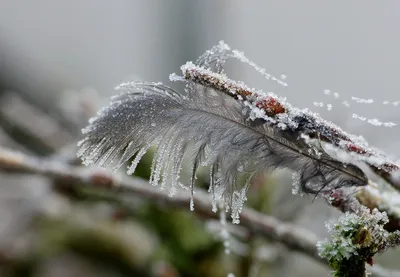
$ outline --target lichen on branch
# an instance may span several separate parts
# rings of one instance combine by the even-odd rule
[[[327,259],[333,270],[333,276],[340,277],[366,276],[365,263],[373,264],[373,256],[378,253],[386,250],[387,248],[397,246],[400,241],[400,232],[398,231],[391,233],[383,228],[389,221],[385,212],[380,212],[376,209],[370,211],[367,207],[363,207],[355,213],[346,212],[335,222],[331,222],[326,224],[327,229],[331,235],[331,239],[326,239],[317,243],[318,252],[321,257]]]

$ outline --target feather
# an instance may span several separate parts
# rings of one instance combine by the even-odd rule
[[[82,158],[84,164],[118,169],[134,156],[132,164],[127,169],[131,175],[140,159],[152,145],[156,146],[151,169],[150,184],[164,188],[168,185],[171,197],[177,189],[182,161],[186,152],[190,155],[192,177],[191,190],[193,195],[196,172],[200,166],[210,166],[210,190],[213,194],[213,211],[218,201],[224,201],[225,207],[230,208],[234,222],[238,222],[240,212],[246,197],[248,183],[238,184],[239,177],[252,175],[262,171],[280,168],[288,168],[299,173],[301,186],[305,192],[315,193],[323,189],[329,189],[345,186],[359,186],[367,184],[367,178],[361,169],[355,165],[342,163],[329,156],[322,148],[315,150],[301,137],[301,133],[289,129],[283,130],[262,120],[249,120],[249,108],[233,98],[212,89],[190,82],[186,89],[180,92],[159,83],[133,82],[119,85],[116,90],[121,93],[114,97],[108,107],[103,108],[83,131],[84,138],[78,143],[79,148],[78,156]]]

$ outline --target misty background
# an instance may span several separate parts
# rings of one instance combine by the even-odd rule
[[[178,0],[116,1],[80,0],[58,1],[46,0],[26,1],[0,0],[0,109],[5,116],[0,120],[0,127],[5,128],[5,137],[11,137],[30,152],[46,155],[77,140],[80,128],[84,126],[86,118],[107,102],[115,86],[124,81],[136,79],[168,83],[168,75],[173,72],[179,73],[181,64],[195,59],[222,39],[234,49],[242,51],[252,60],[275,76],[286,75],[289,86],[285,88],[265,79],[250,66],[234,61],[229,63],[233,78],[244,81],[251,87],[274,92],[280,96],[285,96],[294,107],[309,108],[353,134],[362,135],[372,146],[382,149],[395,159],[400,157],[400,125],[390,128],[374,126],[353,118],[354,113],[371,119],[376,118],[382,121],[400,123],[400,105],[383,105],[384,101],[400,101],[400,84],[398,75],[400,71],[400,1],[323,1],[317,0],[285,1],[196,1]],[[303,226],[315,226],[315,231],[324,234],[323,221],[333,214],[325,206],[308,199],[303,203],[304,209],[298,220]],[[327,272],[310,261],[297,256],[289,264],[299,275],[310,276],[306,263],[311,263],[317,272]],[[25,131],[12,132],[15,123],[29,130],[29,134],[44,134],[27,142]],[[360,104],[352,101],[350,97],[373,98],[374,104]],[[381,262],[395,268],[396,259],[388,252]],[[9,118],[24,113],[28,115],[9,125]],[[339,98],[323,94],[326,89],[340,94]],[[77,102],[90,107],[90,112],[75,107]],[[48,116],[45,126],[54,126],[50,129],[41,125],[42,114]],[[34,106],[35,118],[22,102]],[[313,106],[314,101],[325,103],[323,108]],[[9,146],[15,144],[5,139],[0,143]],[[351,107],[343,106],[342,101],[350,102]],[[325,104],[332,104],[332,110],[328,111]],[[10,182],[21,183],[15,180],[6,179]],[[288,202],[294,198],[290,194]]]

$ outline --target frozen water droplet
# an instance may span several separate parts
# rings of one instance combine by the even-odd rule
[[[191,195],[190,200],[190,211],[194,211],[194,202],[193,195]]]

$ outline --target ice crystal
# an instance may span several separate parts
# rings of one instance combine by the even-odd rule
[[[358,103],[365,104],[370,104],[374,103],[374,100],[372,99],[365,99],[357,97],[351,97],[351,101],[352,100]]]
[[[359,120],[364,121],[372,125],[376,126],[393,127],[397,125],[396,123],[392,122],[382,122],[379,120],[375,118],[376,119],[369,119],[363,116],[361,116],[357,114],[353,114],[352,117]]]
[[[339,272],[343,266],[347,266],[353,264],[363,263],[374,255],[390,246],[390,240],[391,236],[398,236],[398,233],[391,234],[384,229],[384,225],[388,223],[388,218],[385,212],[382,213],[375,209],[371,211],[366,207],[362,207],[357,213],[351,213],[347,212],[341,216],[336,222],[328,222],[326,226],[331,236],[331,239],[326,239],[317,243],[317,248],[320,256],[328,260],[330,265],[334,268],[335,273]]]

